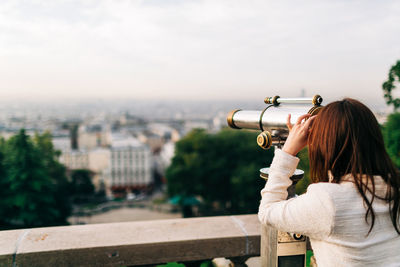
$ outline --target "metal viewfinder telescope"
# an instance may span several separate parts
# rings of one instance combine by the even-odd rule
[[[294,123],[301,115],[306,114],[315,115],[322,109],[321,104],[323,100],[321,96],[316,95],[311,98],[281,98],[278,96],[265,98],[264,101],[267,105],[266,108],[261,111],[236,109],[230,112],[227,117],[227,122],[230,127],[236,129],[245,129],[260,130],[261,132],[257,138],[258,145],[264,149],[269,149],[272,145],[277,146],[282,146],[286,140],[289,132],[287,125],[286,126],[288,114],[291,114],[291,119]]]

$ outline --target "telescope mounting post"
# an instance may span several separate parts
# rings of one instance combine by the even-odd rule
[[[263,225],[261,227],[261,248],[260,246],[261,264],[262,267],[279,267],[283,266],[300,267],[306,267],[307,240],[305,236],[293,233],[289,233],[280,231],[272,227]],[[288,193],[288,199],[296,197],[295,190],[295,185],[304,177],[304,171],[297,169],[291,178],[293,184],[287,189]],[[268,181],[269,168],[264,168],[260,170],[260,177]]]

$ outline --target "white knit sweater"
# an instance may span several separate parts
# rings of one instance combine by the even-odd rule
[[[291,184],[289,177],[293,174],[297,166],[299,159],[276,148],[274,159],[270,167],[269,179],[261,193],[262,197],[258,215],[261,223],[269,225],[282,231],[292,232],[307,235],[310,239],[316,260],[319,267],[332,266],[386,266],[400,266],[400,237],[395,230],[390,219],[388,204],[376,198],[373,203],[373,208],[376,216],[374,226],[371,233],[367,236],[370,227],[365,220],[366,211],[361,196],[349,177],[339,184],[333,183],[317,183],[309,185],[307,192],[295,198],[287,200],[287,189]],[[377,193],[384,196],[386,191],[386,183],[377,175],[375,179]]]

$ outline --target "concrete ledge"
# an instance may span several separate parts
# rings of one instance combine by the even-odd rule
[[[203,217],[199,218],[165,220],[104,224],[58,227],[40,228],[6,231],[0,231],[0,266],[42,266],[110,266],[155,264],[176,261],[192,261],[223,257],[257,256],[260,252],[260,225],[256,215],[242,215],[238,216]]]

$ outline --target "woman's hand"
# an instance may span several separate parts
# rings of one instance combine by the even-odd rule
[[[290,132],[286,141],[282,149],[285,152],[290,154],[294,156],[304,148],[307,144],[308,137],[312,123],[316,116],[311,116],[310,114],[306,114],[299,117],[296,123],[293,126],[290,121],[291,117],[290,113],[287,118],[287,126]]]

